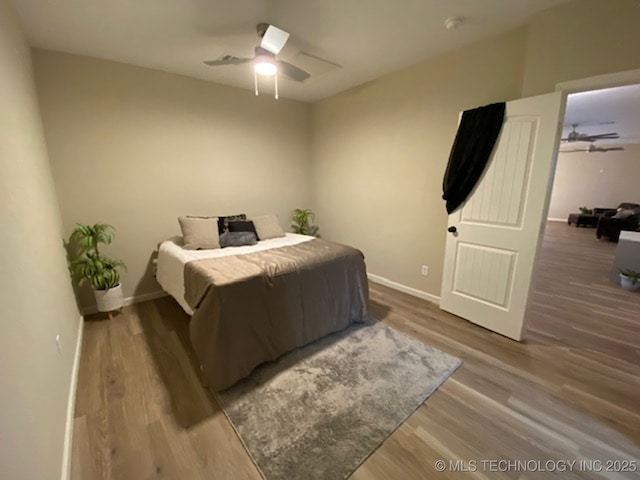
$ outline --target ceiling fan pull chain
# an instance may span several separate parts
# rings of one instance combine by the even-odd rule
[[[258,88],[257,72],[254,69],[254,83],[255,95],[257,96],[259,95]]]
[[[278,91],[278,76],[277,71],[275,75],[274,74],[275,90],[275,99],[277,99],[279,98]]]

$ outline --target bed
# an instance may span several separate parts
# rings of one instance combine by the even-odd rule
[[[354,248],[304,235],[287,234],[283,237],[260,241],[256,245],[207,250],[187,250],[182,248],[180,236],[161,243],[158,250],[157,280],[166,292],[170,294],[191,317],[189,329],[192,345],[201,365],[206,386],[215,391],[225,389],[246,376],[258,365],[366,318],[368,303],[368,286],[363,253]]]

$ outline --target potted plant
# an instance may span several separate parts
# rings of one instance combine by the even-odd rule
[[[580,212],[585,215],[592,215],[593,213],[593,209],[591,209],[585,206],[581,206],[583,207],[579,207]]]
[[[318,226],[311,224],[315,216],[311,209],[300,209],[298,208],[293,210],[291,216],[293,233],[295,233],[312,236],[318,236]]]
[[[75,249],[70,262],[70,267],[74,280],[80,285],[84,280],[92,286],[96,300],[98,311],[107,312],[120,309],[123,305],[123,295],[118,268],[126,268],[123,261],[111,259],[102,255],[99,250],[99,244],[110,244],[115,234],[114,227],[104,224],[87,225],[77,224],[69,239],[69,245]]]
[[[635,291],[640,289],[640,272],[635,271],[630,269],[619,269],[620,273],[621,285],[623,289],[630,291]]]

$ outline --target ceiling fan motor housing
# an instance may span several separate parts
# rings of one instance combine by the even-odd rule
[[[254,50],[255,58],[262,57],[268,57],[273,60],[274,58],[275,60],[275,56],[276,55],[271,52],[260,46],[256,46]]]
[[[262,22],[262,23],[257,24],[256,28],[258,37],[261,38],[263,38],[266,32],[266,31],[270,25],[267,23]]]

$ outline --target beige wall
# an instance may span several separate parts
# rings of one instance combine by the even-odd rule
[[[63,246],[60,216],[47,156],[33,80],[30,55],[15,15],[5,0],[0,0],[0,221],[3,230],[0,236],[0,318],[2,325],[0,340],[0,478],[16,480],[47,479],[61,478],[66,416],[74,352],[77,339],[79,316],[69,279]],[[55,341],[56,335],[60,335],[62,351],[58,353]]]
[[[550,91],[560,81],[640,67],[640,8],[635,0],[577,0],[534,16],[528,25],[368,83],[310,106],[294,102],[254,96],[250,92],[121,64],[45,51],[35,51],[36,77],[50,154],[66,232],[77,222],[109,222],[119,231],[111,255],[124,259],[130,268],[123,278],[127,297],[157,291],[148,260],[157,242],[178,231],[175,219],[179,214],[259,213],[277,211],[285,228],[290,208],[313,204],[324,237],[357,245],[365,251],[370,272],[434,295],[439,295],[445,239],[446,216],[441,198],[441,181],[460,110],[487,103]],[[430,277],[420,276],[420,265],[430,266]],[[92,302],[86,295],[83,304]]]
[[[326,237],[360,246],[365,251],[369,272],[438,297],[440,290],[447,218],[441,197],[441,181],[454,135],[459,111],[494,101],[507,100],[553,91],[557,82],[640,67],[640,3],[634,0],[578,0],[537,15],[523,28],[445,55],[379,79],[317,103],[312,106],[313,152],[313,206],[318,210],[318,221]],[[432,267],[429,278],[420,276],[420,265]]]
[[[185,77],[122,64],[66,54],[34,50],[34,61],[37,85],[55,182],[60,201],[66,233],[77,223],[109,223],[117,228],[117,236],[108,253],[127,262],[128,270],[123,277],[125,296],[139,295],[160,290],[153,277],[149,259],[158,242],[180,232],[177,217],[181,215],[216,215],[243,212],[250,214],[277,213],[284,228],[288,227],[290,210],[310,205],[310,117],[308,104],[263,96],[255,97],[253,92],[218,85]],[[89,304],[93,299],[85,293],[82,304]]]
[[[559,82],[590,77],[603,74],[640,68],[640,3],[636,0],[576,0],[567,4],[547,10],[533,17],[530,22],[523,93],[524,97],[552,91]]]
[[[313,144],[313,206],[317,211],[317,220],[325,237],[358,246],[364,251],[369,272],[427,293],[438,295],[441,281],[447,219],[441,186],[460,111],[487,103],[520,97],[527,30],[519,29],[382,78],[315,104],[312,109]],[[430,274],[427,278],[420,275],[420,265],[430,266]]]
[[[558,158],[548,217],[558,219],[566,219],[570,213],[578,212],[580,206],[611,208],[616,207],[623,202],[640,203],[640,144],[624,145],[625,151],[613,151],[605,153],[561,153]]]

